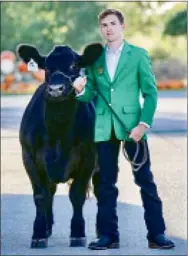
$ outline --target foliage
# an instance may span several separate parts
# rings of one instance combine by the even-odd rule
[[[169,55],[169,52],[167,50],[160,46],[155,46],[157,47],[153,48],[151,54],[152,60],[158,59],[161,60],[167,59]]]
[[[19,43],[27,43],[35,45],[40,50],[41,54],[45,54],[49,52],[55,44],[66,44],[70,45],[76,50],[81,52],[83,47],[87,44],[94,41],[102,41],[98,25],[97,17],[99,13],[106,8],[117,8],[125,15],[126,23],[125,37],[129,42],[145,48],[149,51],[153,59],[162,59],[170,57],[183,56],[186,49],[186,40],[179,37],[173,37],[169,35],[163,36],[163,32],[168,21],[178,13],[185,9],[186,3],[177,3],[172,8],[165,12],[159,14],[158,10],[166,4],[166,0],[162,2],[158,1],[153,2],[149,1],[117,2],[107,2],[94,1],[90,2],[86,1],[80,2],[49,1],[41,2],[1,2],[1,50],[10,50],[15,51],[16,47]],[[181,29],[177,28],[176,31],[180,33]]]
[[[145,35],[151,34],[152,31],[156,25],[158,26],[161,21],[158,14],[157,15],[157,11],[163,4],[164,6],[165,0],[164,2],[154,1],[156,2],[144,1],[136,1],[132,2],[108,2],[108,7],[111,8],[115,8],[120,10],[125,16],[126,29],[125,34],[126,37],[132,37],[133,34],[137,33],[141,33]]]
[[[98,13],[104,8],[102,3],[91,2],[50,2],[5,2],[1,3],[1,50],[9,49],[14,51],[16,47],[19,43],[29,43],[35,45],[44,53],[46,53],[51,50],[54,44],[70,44],[75,50],[79,50],[83,45],[93,41],[100,41],[100,36],[97,30],[96,22]]]
[[[168,79],[174,79],[181,80],[186,79],[187,75],[187,66],[184,62],[183,64],[179,59],[168,59],[164,60],[155,60],[153,63],[153,67],[155,75],[157,80],[164,81]]]
[[[169,35],[173,36],[182,35],[186,35],[187,33],[187,13],[186,9],[175,14],[167,23],[164,31],[164,35]]]

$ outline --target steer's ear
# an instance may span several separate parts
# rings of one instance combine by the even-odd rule
[[[101,55],[103,51],[104,48],[103,48],[102,44],[98,43],[92,43],[94,44],[90,44],[86,46],[83,52],[83,56],[82,54],[79,59],[77,65],[79,66],[77,67],[83,68],[87,66],[93,65]]]
[[[39,54],[38,50],[33,46],[32,45],[24,44],[19,44],[17,48],[17,52],[19,56],[26,64],[32,59],[37,63],[39,68],[44,69],[45,65],[44,66],[46,57]]]

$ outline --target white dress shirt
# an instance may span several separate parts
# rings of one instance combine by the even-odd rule
[[[124,44],[124,42],[123,42],[120,47],[115,50],[112,49],[107,46],[106,49],[106,62],[108,73],[110,77],[111,81],[113,81],[113,80],[117,66],[119,61]],[[78,97],[84,94],[85,90],[85,87],[82,92],[78,93],[77,94]],[[150,127],[147,123],[143,122],[140,122],[140,124],[144,124],[147,128],[151,128]]]
[[[120,57],[124,44],[124,41],[119,48],[114,51],[115,50],[111,49],[107,46],[106,51],[106,60],[107,68],[109,75],[111,79],[111,81],[113,80],[115,73]]]

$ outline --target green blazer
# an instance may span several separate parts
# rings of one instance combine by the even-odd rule
[[[98,88],[121,119],[129,131],[140,123],[138,122],[144,122],[151,126],[156,108],[157,102],[157,90],[154,73],[153,74],[151,60],[148,55],[147,51],[142,48],[129,44],[125,41],[114,77],[112,81],[111,80],[108,73],[105,58],[106,47],[104,48],[104,52],[95,63],[93,66],[87,68],[87,82],[84,94],[76,97],[80,101],[87,102],[92,101],[96,95],[96,109],[95,132],[95,141],[106,141],[110,139],[112,127],[113,127],[117,138],[121,140],[130,140],[128,134],[118,120],[113,115],[104,101],[96,91],[96,87]],[[140,102],[140,91],[144,101],[142,108]],[[146,133],[142,138],[146,140]]]

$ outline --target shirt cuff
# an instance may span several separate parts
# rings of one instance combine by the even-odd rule
[[[76,97],[78,97],[84,94],[85,92],[85,87],[80,93],[76,92]]]
[[[141,121],[140,124],[141,124],[145,125],[148,129],[151,128],[149,127],[151,126],[146,123]]]

